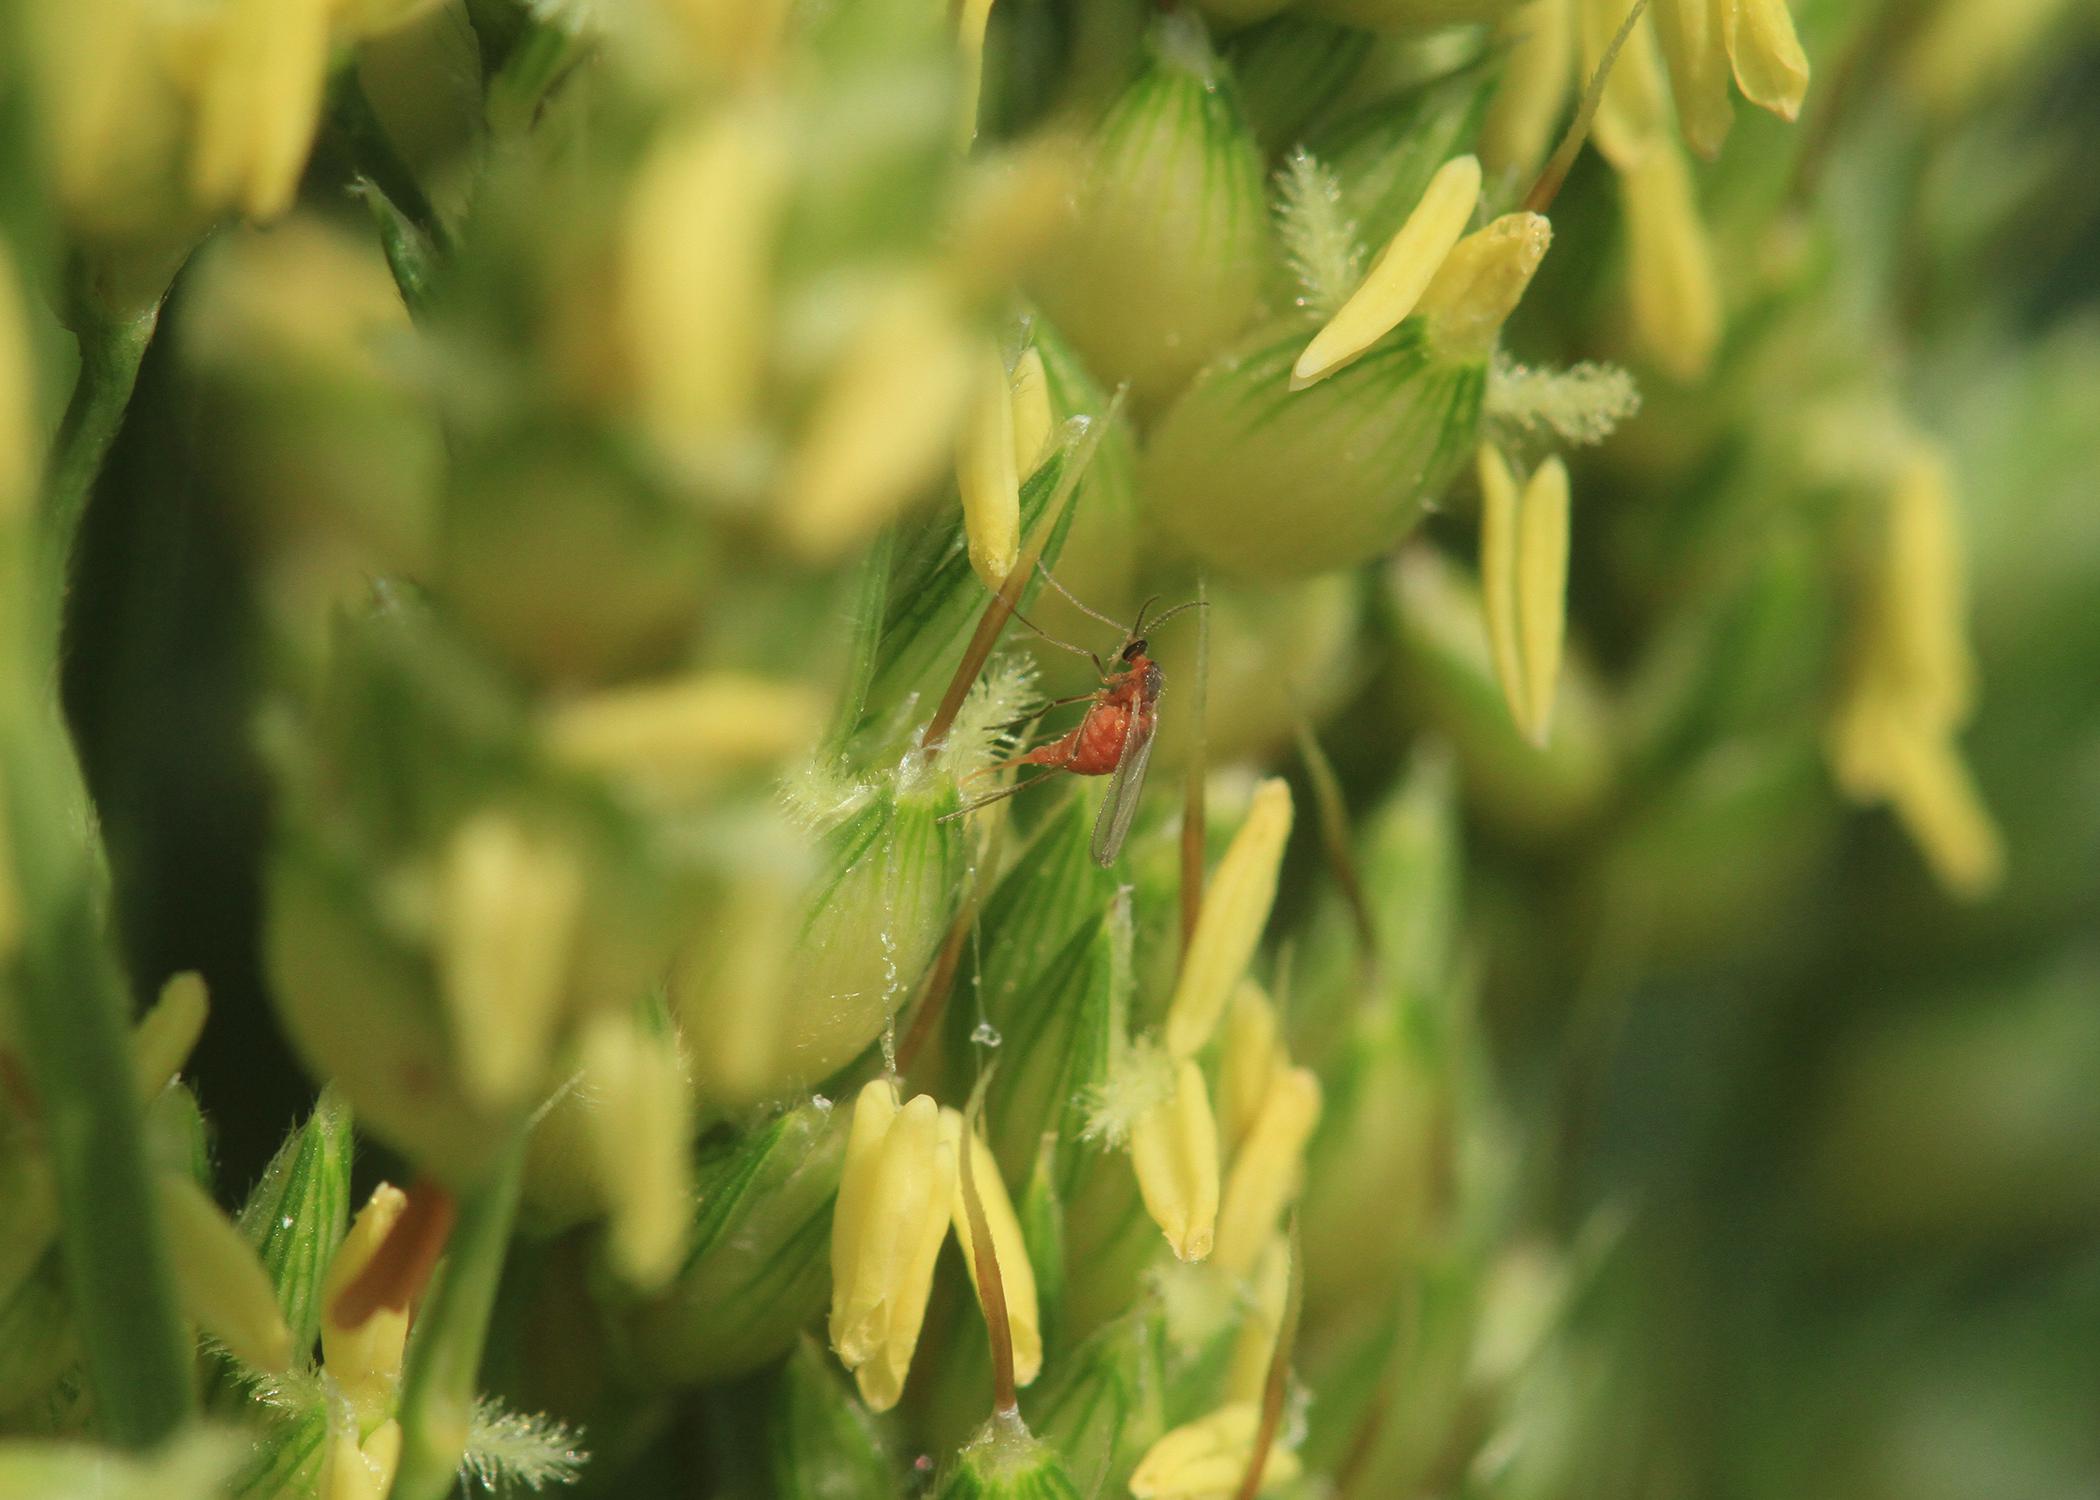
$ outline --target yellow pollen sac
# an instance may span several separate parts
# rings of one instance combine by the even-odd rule
[[[331,1412],[326,1453],[321,1472],[317,1500],[386,1500],[398,1465],[401,1445],[400,1422],[390,1419],[381,1423],[360,1443],[354,1420],[340,1420]]]
[[[788,542],[811,561],[833,558],[871,535],[938,473],[968,394],[971,365],[970,342],[948,300],[934,284],[916,279],[900,283],[879,299],[830,372],[782,484],[778,524]]]
[[[1796,120],[1809,83],[1810,65],[1798,39],[1786,0],[1718,0],[1724,44],[1732,63],[1738,87],[1751,102],[1789,121]]]
[[[1240,981],[1226,1016],[1220,1066],[1219,1113],[1224,1145],[1234,1151],[1252,1127],[1275,1078],[1289,1064],[1274,1007],[1259,984],[1250,979]]]
[[[693,1199],[687,1144],[692,1133],[689,1090],[670,1034],[649,1034],[628,1015],[600,1013],[582,1027],[577,1054],[591,1098],[588,1116],[598,1175],[612,1206],[608,1243],[614,1268],[633,1286],[651,1291],[668,1279],[678,1266]]]
[[[208,1014],[208,995],[202,977],[193,972],[184,972],[167,980],[154,1007],[136,1023],[132,1040],[134,1075],[138,1097],[144,1102],[158,1095],[177,1075],[197,1043]]]
[[[1518,212],[1499,217],[1457,243],[1423,294],[1417,309],[1427,322],[1432,343],[1450,359],[1486,359],[1503,325],[1520,302],[1552,242],[1551,223],[1540,213]]]
[[[1260,939],[1274,901],[1277,874],[1292,824],[1293,808],[1287,783],[1273,777],[1257,788],[1245,820],[1222,858],[1208,887],[1168,1011],[1165,1034],[1168,1051],[1175,1059],[1187,1059],[1207,1044]]]
[[[1689,147],[1709,160],[1718,154],[1734,122],[1730,59],[1723,39],[1721,17],[1713,0],[1654,0],[1651,11],[1670,79],[1680,129]]]
[[[1275,1229],[1277,1218],[1297,1194],[1303,1178],[1305,1148],[1320,1117],[1322,1093],[1316,1075],[1303,1067],[1289,1069],[1276,1079],[1248,1138],[1235,1158],[1225,1184],[1216,1237],[1215,1262],[1223,1270],[1236,1275],[1248,1273]]]
[[[1574,35],[1567,0],[1531,0],[1503,18],[1497,33],[1509,46],[1503,72],[1480,132],[1479,155],[1489,172],[1532,172],[1545,157],[1555,127],[1567,105],[1574,65]]]
[[[1722,311],[1711,246],[1698,210],[1689,169],[1681,149],[1672,145],[1654,151],[1620,178],[1628,229],[1629,289],[1635,330],[1648,353],[1670,374],[1683,381],[1697,380],[1709,369],[1722,333]]]
[[[1884,526],[1875,592],[1853,648],[1852,680],[1831,726],[1829,753],[1834,775],[1845,793],[1858,802],[1888,802],[1945,888],[1957,896],[1973,900],[1989,894],[2003,879],[2004,855],[2001,838],[1955,746],[1956,733],[1972,708],[1974,667],[1963,633],[1966,591],[1950,474],[1944,455],[1924,440],[1912,440],[1886,496]]]
[[[1034,473],[1046,456],[1055,420],[1049,395],[1046,371],[1039,351],[1032,345],[1021,353],[1011,377],[1013,434],[1016,471],[1024,479]]]
[[[1139,1461],[1130,1481],[1130,1494],[1138,1500],[1204,1500],[1237,1493],[1250,1463],[1261,1420],[1260,1406],[1255,1401],[1238,1401],[1221,1407],[1160,1437]],[[1262,1487],[1289,1482],[1301,1472],[1296,1455],[1278,1445],[1270,1446],[1259,1482]]]
[[[1461,238],[1479,200],[1481,169],[1478,159],[1468,154],[1446,163],[1433,177],[1418,204],[1378,258],[1357,289],[1308,344],[1292,368],[1291,389],[1299,390],[1352,363],[1410,315],[1448,254]]]
[[[1014,565],[1019,545],[1019,471],[1016,457],[1015,416],[1011,380],[997,351],[988,346],[978,353],[969,404],[958,435],[956,467],[971,566],[988,588],[999,589]]]
[[[256,221],[274,218],[290,205],[309,152],[320,109],[328,61],[329,21],[327,0],[228,0],[217,16],[197,83],[196,128],[190,184],[206,206],[232,206]]]
[[[695,791],[726,772],[771,766],[806,749],[822,731],[826,709],[822,696],[810,685],[723,671],[602,691],[557,705],[543,722],[543,745],[555,760],[574,769],[628,776],[656,791]]]
[[[283,1372],[291,1363],[293,1338],[276,1300],[275,1291],[252,1246],[199,1185],[187,1175],[164,1173],[156,1181],[157,1199],[178,1292],[184,1310],[246,1366],[265,1373]]]
[[[568,970],[583,891],[583,876],[564,846],[528,830],[508,813],[486,809],[470,817],[450,836],[440,870],[441,935],[439,965],[456,1041],[460,1081],[470,1095],[489,1105],[518,1102],[539,1086],[568,985]]]
[[[971,1133],[971,1180],[988,1228],[1002,1286],[1012,1347],[1015,1384],[1026,1387],[1039,1375],[1043,1357],[1037,1287],[1019,1221],[993,1155],[981,1136]],[[972,1286],[982,1303],[983,1289],[979,1283],[975,1245],[959,1170],[951,1210],[952,1225]],[[961,1114],[952,1108],[941,1110],[943,1134],[959,1164],[966,1125]]]
[[[898,1109],[893,1084],[877,1079],[865,1087],[856,1103],[833,1225],[832,1252],[833,1296],[829,1326],[832,1343],[872,1410],[889,1410],[900,1398],[922,1324],[938,1253],[952,1212],[956,1170],[956,1150],[943,1136],[939,1110],[931,1096],[919,1095]]]
[[[367,1420],[390,1408],[401,1374],[409,1319],[408,1309],[381,1306],[355,1327],[341,1324],[334,1314],[340,1294],[362,1275],[407,1207],[406,1193],[383,1182],[354,1218],[329,1267],[323,1291],[321,1335],[324,1365],[328,1373]]]
[[[1175,1093],[1141,1113],[1132,1128],[1129,1142],[1133,1166],[1146,1211],[1164,1233],[1178,1258],[1186,1262],[1201,1261],[1210,1254],[1214,1241],[1219,1207],[1219,1168],[1217,1130],[1203,1076],[1192,1061],[1177,1064]]]
[[[667,132],[643,164],[625,212],[620,243],[618,314],[641,420],[658,444],[673,454],[704,454],[709,443],[731,440],[751,419],[766,361],[770,271],[786,187],[788,147],[780,124],[759,109],[740,109]]]
[[[1488,637],[1498,680],[1520,731],[1535,744],[1543,745],[1547,738],[1563,650],[1569,527],[1569,485],[1565,467],[1556,456],[1542,464],[1519,491],[1505,460],[1491,447],[1483,447],[1478,458],[1482,498],[1480,557],[1482,596]]]

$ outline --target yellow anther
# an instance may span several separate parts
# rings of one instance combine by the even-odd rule
[[[408,1205],[406,1193],[383,1182],[354,1218],[329,1267],[323,1291],[321,1334],[324,1365],[329,1375],[368,1420],[390,1409],[401,1374],[410,1310],[382,1305],[356,1326],[343,1325],[334,1314],[339,1295],[364,1273]]]
[[[1533,171],[1544,158],[1567,104],[1574,63],[1574,37],[1568,0],[1530,0],[1503,18],[1498,33],[1509,45],[1503,73],[1480,131],[1479,155],[1489,171]]]
[[[821,696],[809,685],[730,672],[709,672],[683,678],[603,691],[559,704],[544,722],[544,746],[554,759],[575,768],[630,777],[658,791],[691,791],[726,772],[772,766],[807,749],[821,732],[826,709]]]
[[[863,1399],[876,1411],[891,1409],[901,1397],[929,1297],[934,1266],[952,1211],[956,1169],[956,1150],[943,1137],[939,1110],[931,1096],[920,1095],[898,1109],[893,1084],[879,1078],[866,1086],[856,1102],[833,1228],[832,1249],[833,1296],[829,1327],[833,1347],[855,1376]]]
[[[1011,570],[1019,547],[1019,471],[1016,456],[1015,414],[1011,380],[998,352],[987,344],[977,356],[968,406],[957,438],[956,468],[971,566],[988,588],[998,590]]]
[[[1032,345],[1021,353],[1011,376],[1014,448],[1017,473],[1025,480],[1045,459],[1055,421],[1044,364],[1038,350]]]
[[[439,965],[456,1043],[456,1060],[461,1083],[472,1096],[491,1105],[520,1101],[540,1085],[568,986],[570,961],[583,892],[583,874],[561,842],[528,829],[507,812],[483,809],[455,829],[445,849],[439,875]]]
[[[1519,212],[1502,216],[1457,243],[1423,294],[1417,309],[1428,323],[1430,339],[1446,357],[1485,359],[1502,327],[1521,300],[1552,242],[1551,224],[1542,214]]]
[[[156,1196],[179,1298],[186,1313],[244,1364],[262,1373],[280,1373],[290,1366],[293,1338],[276,1300],[275,1291],[252,1246],[199,1185],[187,1175],[164,1173],[156,1181]]]
[[[328,63],[329,17],[327,0],[229,0],[216,15],[199,78],[191,182],[197,197],[209,206],[232,205],[253,220],[271,219],[290,206],[310,149],[319,114]]]
[[[1670,374],[1687,381],[1699,378],[1709,369],[1722,332],[1722,312],[1711,247],[1695,198],[1692,179],[1682,149],[1671,143],[1648,153],[1638,165],[1621,174],[1622,192],[1628,228],[1629,287],[1635,329],[1648,353]]]
[[[1303,1180],[1305,1148],[1320,1117],[1322,1096],[1318,1080],[1308,1068],[1290,1068],[1277,1077],[1226,1179],[1218,1221],[1214,1260],[1220,1268],[1235,1275],[1248,1273],[1273,1232],[1279,1215],[1295,1198]]]
[[[1177,1059],[1189,1058],[1208,1042],[1263,933],[1274,898],[1277,874],[1292,824],[1292,803],[1288,785],[1279,779],[1269,779],[1257,789],[1243,823],[1219,864],[1206,892],[1167,1014],[1165,1038],[1169,1053]]]
[[[1307,345],[1292,369],[1291,388],[1300,390],[1359,358],[1412,312],[1449,253],[1460,240],[1478,202],[1481,180],[1480,163],[1470,154],[1448,162],[1433,176],[1420,201],[1373,265],[1359,287]]]
[[[1239,1401],[1221,1407],[1164,1435],[1142,1456],[1130,1480],[1130,1493],[1139,1500],[1203,1500],[1236,1494],[1251,1461],[1261,1422],[1260,1406],[1254,1401]],[[1301,1471],[1296,1455],[1278,1445],[1271,1445],[1259,1482],[1262,1487],[1290,1481]]]
[[[208,995],[201,975],[186,971],[168,978],[156,1003],[137,1023],[132,1038],[134,1077],[138,1095],[142,1101],[155,1097],[177,1076],[196,1045],[208,1015]]]
[[[1811,66],[1799,42],[1786,0],[1719,0],[1723,41],[1732,63],[1738,86],[1749,101],[1789,121],[1795,120],[1806,94]]]
[[[1179,1260],[1200,1261],[1209,1255],[1214,1242],[1219,1206],[1219,1160],[1217,1130],[1203,1077],[1194,1062],[1182,1061],[1176,1067],[1175,1092],[1139,1115],[1132,1128],[1129,1146],[1140,1193],[1148,1213],[1162,1230]]]

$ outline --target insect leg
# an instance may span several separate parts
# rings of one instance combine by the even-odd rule
[[[1025,779],[975,800],[937,818],[936,822],[946,822],[969,814],[989,805],[1013,796],[1024,790],[1061,773],[1065,768],[1060,764],[1038,775]]]

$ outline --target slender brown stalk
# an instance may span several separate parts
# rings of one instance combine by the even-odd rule
[[[1544,214],[1554,201],[1587,137],[1604,89],[1620,52],[1646,8],[1647,0],[1636,0],[1604,53],[1586,88],[1570,127],[1523,202],[1524,211]]]
[[[976,1189],[973,1158],[987,1071],[980,1079],[966,1113],[958,1163],[961,1190],[970,1229],[979,1298],[985,1318],[993,1368],[994,1414],[1006,1417],[1017,1413],[1018,1403],[1011,1328],[1005,1297],[1002,1277],[982,1201]]]

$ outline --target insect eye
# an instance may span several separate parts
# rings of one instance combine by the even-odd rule
[[[1148,642],[1142,637],[1131,641],[1125,648],[1121,654],[1124,662],[1133,662],[1139,657],[1145,654]]]

